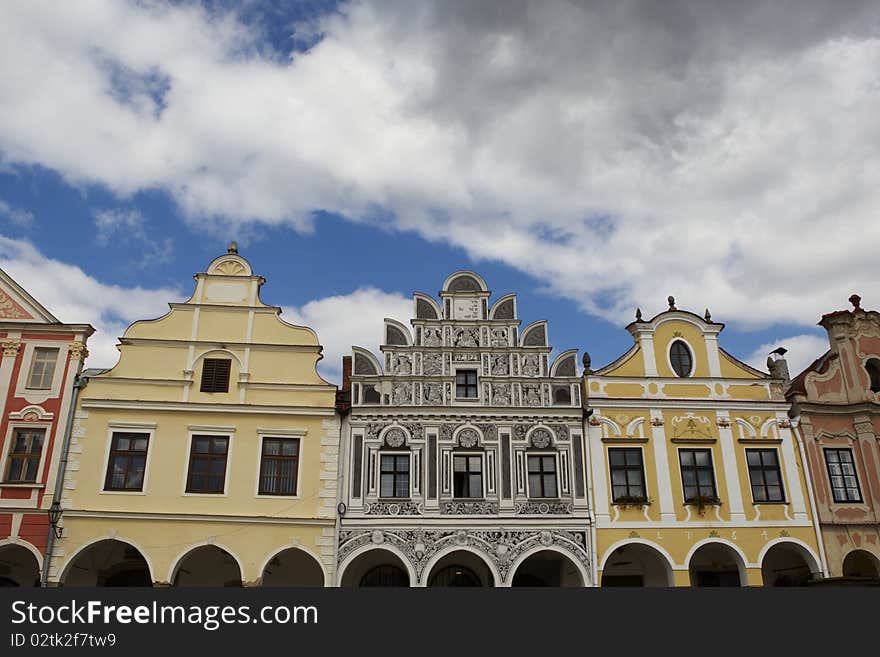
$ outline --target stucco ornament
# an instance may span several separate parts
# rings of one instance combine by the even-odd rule
[[[522,373],[527,376],[538,376],[540,373],[540,363],[537,355],[525,355],[522,360]]]
[[[543,428],[537,428],[531,433],[530,440],[532,446],[538,449],[544,449],[550,446],[552,439],[550,432]]]
[[[455,335],[454,346],[459,347],[478,347],[478,330],[471,328],[465,328],[463,329],[457,329]]]
[[[425,383],[423,387],[423,394],[425,402],[432,404],[441,404],[443,396],[442,393],[442,384],[429,383]]]
[[[442,356],[439,354],[425,354],[423,361],[423,374],[429,376],[438,376],[442,375],[443,366],[442,365]]]
[[[408,383],[397,383],[393,386],[392,399],[393,403],[399,405],[407,405],[412,403],[412,384]]]
[[[479,441],[479,436],[476,430],[469,428],[465,428],[459,433],[458,438],[459,445],[463,448],[468,449],[476,447]]]
[[[440,328],[435,328],[425,327],[423,334],[424,345],[429,347],[442,346],[442,336]]]
[[[2,345],[3,349],[3,356],[16,356],[21,348],[22,344],[21,340],[12,339],[3,341]]]
[[[525,404],[527,406],[537,407],[542,405],[541,388],[539,385],[533,384],[523,384],[522,388]]]
[[[386,433],[384,439],[387,447],[398,448],[404,445],[406,441],[406,434],[401,428],[391,428]]]
[[[496,376],[501,376],[509,374],[509,363],[507,355],[502,354],[492,355],[491,375]]]
[[[493,347],[504,347],[508,346],[508,332],[506,328],[497,328],[492,330],[491,345]]]
[[[492,401],[495,406],[510,406],[511,402],[511,387],[507,384],[492,384]]]
[[[412,366],[411,357],[407,354],[395,354],[393,358],[393,372],[396,374],[412,374]]]

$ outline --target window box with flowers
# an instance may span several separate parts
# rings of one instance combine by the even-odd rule
[[[634,495],[624,495],[614,498],[613,505],[617,506],[624,510],[631,508],[638,508],[652,504],[652,499],[646,496]]]
[[[711,495],[693,495],[685,500],[685,505],[694,506],[698,514],[702,516],[705,512],[706,507],[711,506],[720,506],[722,503],[718,496]]]

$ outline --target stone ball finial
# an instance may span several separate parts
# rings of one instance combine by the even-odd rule
[[[675,300],[674,296],[669,295],[667,300],[669,305],[669,310],[676,310],[675,304]]]
[[[635,317],[636,321],[642,321],[642,313],[639,307],[636,310]]]
[[[237,244],[235,241],[231,241],[228,247],[227,252],[229,254],[238,254],[238,249]]]
[[[582,361],[583,365],[585,371],[590,371],[591,363],[591,357],[589,353],[585,351],[583,355]]]
[[[853,306],[855,310],[859,310],[860,308],[861,297],[857,294],[853,294],[848,299]]]

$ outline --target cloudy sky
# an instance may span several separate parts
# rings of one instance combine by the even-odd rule
[[[6,1],[0,5],[0,265],[64,320],[96,325],[89,366],[113,365],[116,338],[134,319],[156,316],[191,293],[192,277],[235,238],[257,272],[268,278],[262,298],[285,309],[285,318],[315,326],[325,346],[324,374],[336,379],[341,355],[354,343],[376,349],[383,315],[408,320],[413,290],[436,293],[447,273],[465,267],[481,272],[496,295],[515,291],[523,320],[550,319],[550,339],[558,349],[585,348],[596,366],[612,361],[632,344],[623,328],[640,306],[647,317],[663,309],[669,293],[684,307],[726,323],[722,346],[761,368],[770,349],[787,345],[793,372],[824,351],[826,342],[815,324],[822,313],[846,307],[849,294],[859,292],[867,307],[880,307],[875,263],[880,241],[880,7],[877,2],[688,2],[462,1],[294,2],[268,10],[262,2]]]

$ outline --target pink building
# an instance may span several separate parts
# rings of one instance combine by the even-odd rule
[[[74,382],[86,355],[86,341],[95,329],[87,324],[63,324],[4,272],[0,269],[0,345],[3,351],[0,366],[0,399],[3,405],[0,420],[0,586],[33,586],[39,582],[50,526],[48,512],[52,502],[64,433],[70,409]]]
[[[880,571],[880,395],[880,312],[862,310],[857,294],[849,298],[855,308],[825,314],[819,323],[828,332],[830,349],[792,380],[786,396],[792,404],[791,414],[803,438],[814,489],[816,507],[830,578],[849,578],[853,581],[877,582]]]

